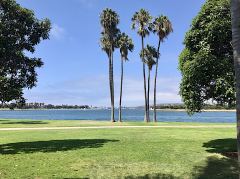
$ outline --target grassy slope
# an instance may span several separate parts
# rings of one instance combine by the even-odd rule
[[[235,127],[226,129],[207,128],[193,129],[173,129],[157,128],[151,129],[147,128],[141,129],[92,129],[70,130],[34,131],[0,131],[0,178],[104,178],[171,178],[200,178],[207,179],[220,178],[224,179],[237,178],[236,169],[237,164],[235,160],[225,157],[218,153],[225,152],[234,151],[236,147],[235,134]],[[20,124],[5,124],[15,126]],[[137,125],[145,125],[142,123],[137,123]],[[48,124],[53,125],[53,123]]]

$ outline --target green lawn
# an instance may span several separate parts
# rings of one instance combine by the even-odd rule
[[[0,128],[16,128],[14,127],[21,128],[28,127],[32,128],[39,127],[73,127],[100,126],[167,126],[171,125],[172,126],[186,126],[184,125],[198,126],[207,125],[205,126],[212,125],[220,125],[218,126],[232,125],[234,128],[234,124],[230,123],[195,123],[169,122],[150,123],[138,122],[129,122],[117,123],[119,122],[114,123],[107,121],[100,121],[80,120],[19,120],[9,119],[11,120],[5,119],[0,120]]]
[[[183,179],[192,178],[213,179],[218,178],[225,179],[238,178],[237,173],[237,160],[223,156],[231,152],[236,152],[235,128],[233,124],[233,128],[140,128],[108,129],[87,129],[35,131],[0,131],[0,178],[6,179],[13,178],[44,178],[101,178],[105,179],[110,178],[123,178],[127,179],[140,178],[162,178]],[[11,120],[5,121],[1,120],[0,128],[7,127],[71,126],[125,125],[147,125],[143,123],[134,123],[112,124],[108,122],[50,121],[40,121],[36,122],[28,120],[22,121]],[[154,125],[186,125],[186,123],[159,123]],[[204,125],[208,126],[212,124],[197,124],[187,123],[187,125]]]

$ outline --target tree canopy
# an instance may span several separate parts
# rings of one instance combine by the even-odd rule
[[[153,65],[157,64],[156,63],[156,61],[155,61],[159,54],[158,53],[157,49],[153,46],[151,46],[147,44],[146,48],[143,49],[140,53],[141,58],[145,60],[144,61],[147,65],[150,70],[152,70]]]
[[[180,87],[180,94],[189,113],[200,112],[206,102],[214,102],[220,105],[233,105],[235,102],[234,76],[233,53],[231,43],[232,38],[230,4],[229,0],[207,0],[199,13],[194,19],[190,29],[186,34],[184,42],[185,48],[179,57],[179,68],[182,74],[182,79]]]
[[[128,60],[128,51],[132,52],[134,48],[134,45],[132,40],[128,35],[124,33],[120,33],[118,36],[117,41],[117,47],[119,48],[122,60]]]
[[[37,77],[36,68],[41,67],[43,64],[41,58],[27,56],[25,52],[31,53],[35,53],[35,46],[40,43],[41,40],[49,39],[49,33],[51,26],[49,19],[40,20],[35,17],[34,12],[28,9],[22,7],[13,0],[1,0],[0,3],[0,79],[0,83],[2,87],[0,89],[0,96],[4,96],[5,102],[8,102],[12,100],[19,99],[22,95],[22,88],[31,88],[35,86],[37,81]],[[5,83],[3,88],[3,80]],[[9,94],[16,94],[14,95],[7,95]]]
[[[131,21],[132,19],[132,29],[137,29],[137,33],[144,38],[150,34],[151,29],[151,25],[152,17],[149,12],[144,9],[140,9],[140,11],[139,12],[135,12],[135,13],[132,18]]]

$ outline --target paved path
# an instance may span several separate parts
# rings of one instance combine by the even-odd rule
[[[0,128],[0,131],[17,131],[34,130],[64,130],[81,129],[107,129],[124,128],[233,128],[236,126],[232,125],[211,125],[193,126],[188,125],[180,126],[172,126],[168,125],[170,126],[98,126],[80,127],[45,127],[27,128]]]

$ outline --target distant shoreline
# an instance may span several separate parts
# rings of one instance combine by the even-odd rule
[[[44,109],[38,108],[40,109],[15,109],[11,111],[25,111],[42,110],[83,110],[81,111],[90,110],[109,110],[104,108],[100,108],[84,109],[70,109],[72,108],[68,109],[67,108],[59,109]],[[202,112],[234,112],[237,110],[233,109],[204,109],[206,110],[202,110]],[[186,112],[186,110],[184,109],[157,109],[157,111],[164,111],[181,112]],[[0,108],[0,111],[9,111],[12,109],[6,108]],[[130,108],[128,109],[132,109],[134,108]],[[150,110],[153,111],[153,109]],[[114,109],[117,110],[119,109]],[[136,109],[138,109],[137,107]]]
[[[95,109],[79,109],[81,108],[77,109],[73,109],[69,108],[70,109],[65,108],[57,109],[51,108],[53,109],[48,109],[42,108],[34,109],[30,108],[32,109],[18,109],[18,108],[11,110],[13,109],[5,108],[0,108],[0,111],[26,111],[39,110],[43,110],[41,111],[48,110],[95,110]],[[96,109],[96,111],[97,110],[99,109]]]
[[[234,112],[237,110],[233,109],[204,109],[206,110],[202,110],[202,112]],[[173,111],[186,112],[186,110],[184,109],[157,109],[157,111]],[[153,110],[152,108],[151,110]]]

